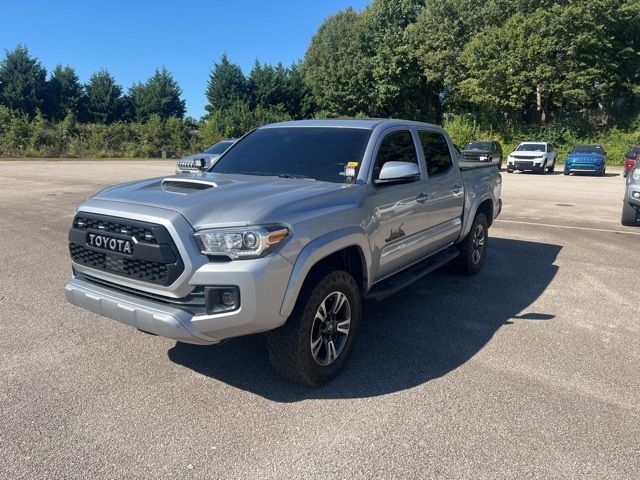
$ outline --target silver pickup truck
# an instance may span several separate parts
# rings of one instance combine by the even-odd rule
[[[231,147],[208,172],[131,182],[105,189],[78,206],[68,238],[74,276],[65,287],[66,298],[71,303],[145,331],[189,343],[214,344],[233,337],[266,331],[270,360],[277,371],[295,382],[317,386],[329,380],[341,369],[353,347],[361,322],[362,299],[381,300],[449,262],[462,274],[477,274],[485,261],[489,228],[501,209],[501,176],[494,164],[463,164],[445,130],[435,125],[399,120],[314,120],[270,124],[251,131]]]

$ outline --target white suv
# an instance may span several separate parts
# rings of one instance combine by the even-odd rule
[[[551,143],[541,142],[524,142],[519,144],[517,148],[508,157],[507,172],[512,174],[514,170],[525,171],[532,171],[544,174],[548,172],[552,173],[554,172],[557,156],[556,152]]]

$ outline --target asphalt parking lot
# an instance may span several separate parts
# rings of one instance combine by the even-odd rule
[[[4,478],[320,478],[639,478],[640,470],[640,313],[637,284],[640,264],[640,230],[619,225],[624,184],[620,169],[610,168],[606,178],[503,173],[504,211],[494,226],[485,269],[475,278],[462,278],[446,271],[437,272],[385,302],[364,304],[365,323],[355,351],[344,373],[327,387],[311,390],[286,383],[270,370],[261,336],[238,339],[217,347],[186,346],[141,332],[66,304],[62,290],[70,274],[66,237],[75,204],[105,186],[122,181],[172,173],[172,161],[86,161],[34,162],[0,162],[0,476]]]

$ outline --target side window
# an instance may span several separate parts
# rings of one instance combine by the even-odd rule
[[[417,156],[412,136],[409,131],[398,131],[388,134],[383,140],[378,151],[373,172],[373,180],[377,180],[384,163],[391,161],[400,161],[418,164]]]
[[[448,145],[444,136],[436,132],[422,131],[418,133],[423,150],[426,162],[428,175],[433,176],[445,173],[452,167],[452,161]]]
[[[548,146],[547,150],[548,152],[552,152],[553,151],[553,147],[552,144],[547,144],[547,148]]]

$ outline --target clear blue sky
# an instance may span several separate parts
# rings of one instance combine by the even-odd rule
[[[264,62],[289,64],[303,57],[312,36],[325,17],[350,6],[360,11],[370,0],[246,0],[224,1],[110,0],[106,1],[86,0],[39,1],[31,0],[0,0],[2,23],[0,30],[0,47],[4,57],[4,50],[12,49],[19,43],[26,45],[33,56],[37,57],[49,72],[59,63],[73,66],[84,83],[94,71],[104,68],[108,69],[126,90],[133,82],[146,80],[158,66],[165,66],[172,72],[182,88],[189,116],[199,117],[204,114],[206,82],[213,63],[225,52],[248,73],[256,59]]]

